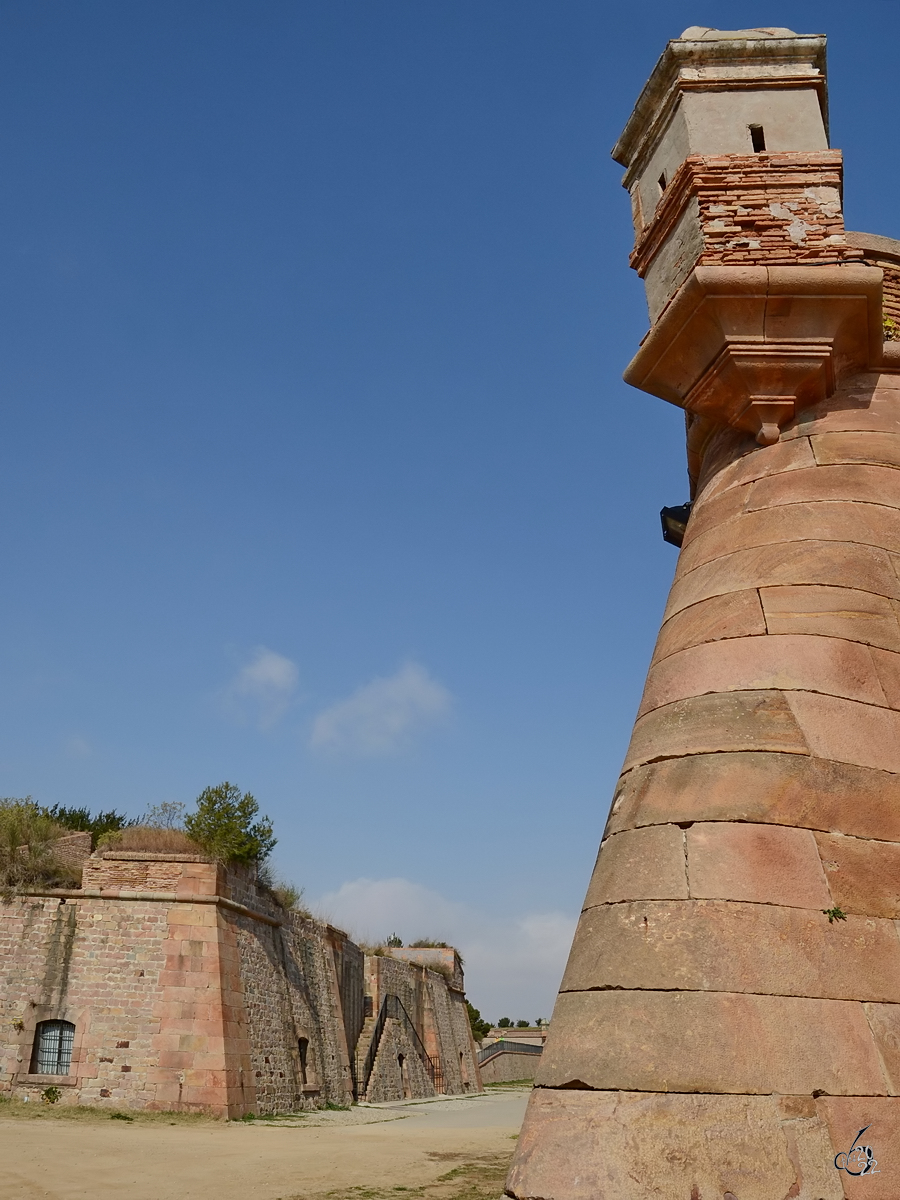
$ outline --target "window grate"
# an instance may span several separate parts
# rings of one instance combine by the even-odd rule
[[[70,1070],[74,1039],[75,1026],[69,1022],[58,1020],[40,1022],[36,1027],[31,1069],[33,1074],[68,1075]]]

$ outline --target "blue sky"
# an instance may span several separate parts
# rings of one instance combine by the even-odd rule
[[[227,778],[254,793],[277,825],[277,864],[323,910],[361,935],[456,939],[468,959],[470,996],[491,1018],[548,1016],[627,740],[677,555],[658,535],[658,508],[686,499],[682,414],[620,382],[648,322],[640,282],[629,270],[630,211],[609,151],[665,42],[689,25],[780,25],[829,35],[833,144],[845,150],[847,226],[897,236],[896,3],[608,5],[584,0],[294,0],[0,3],[0,794],[140,812]]]

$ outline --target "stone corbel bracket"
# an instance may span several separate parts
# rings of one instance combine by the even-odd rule
[[[882,270],[848,262],[843,265],[746,267],[702,266],[695,268],[644,340],[624,375],[625,382],[686,409],[702,428],[730,426],[751,433],[762,446],[777,443],[782,428],[801,410],[831,395],[842,376],[882,363]]]

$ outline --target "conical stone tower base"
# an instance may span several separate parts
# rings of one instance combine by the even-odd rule
[[[507,1194],[521,1200],[833,1200],[845,1197],[900,1198],[900,563],[900,358],[881,346],[882,289],[890,308],[900,294],[900,243],[844,234],[839,207],[829,215],[834,259],[765,262],[765,234],[754,260],[739,268],[712,261],[701,181],[683,204],[699,226],[688,277],[671,288],[627,378],[688,409],[696,498],[642,701],[507,1184]],[[747,157],[728,150],[703,178],[724,170],[741,196],[716,221],[756,212],[761,230],[775,203],[786,227],[799,208],[766,199],[765,190],[790,153],[799,203],[818,187],[803,172],[822,168],[822,150],[776,146],[748,179]],[[804,53],[779,31],[763,51],[732,33],[732,59],[715,38],[716,64],[786,75],[784,56]],[[659,131],[635,158],[652,177],[667,147]],[[638,247],[657,236],[657,262],[679,221],[658,209],[670,232],[639,227]],[[704,52],[677,47],[671,53],[693,82]],[[768,352],[768,375],[742,348],[750,343]],[[666,69],[665,55],[651,83],[662,107]],[[653,129],[652,105],[644,104],[644,129]]]

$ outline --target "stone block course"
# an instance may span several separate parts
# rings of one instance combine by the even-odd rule
[[[806,635],[787,634],[775,636],[731,639],[692,647],[672,655],[651,667],[639,711],[639,716],[675,701],[706,694],[770,689],[815,691],[882,706],[889,706],[869,646],[847,640]],[[888,658],[884,670],[893,685],[893,655],[886,651],[877,651]]]
[[[733,1196],[743,1200],[782,1200],[844,1200],[841,1183],[833,1166],[826,1119],[814,1110],[811,1118],[785,1117],[775,1097],[537,1089],[532,1096],[506,1185],[508,1192],[521,1197],[564,1196],[568,1200],[661,1200]],[[855,1100],[830,1099],[835,1135],[845,1135],[837,1114],[850,1109]],[[896,1110],[876,1110],[881,1123],[885,1124]],[[894,1200],[894,1194],[880,1190],[876,1200]],[[894,1135],[886,1151],[900,1145],[900,1136]],[[860,1125],[856,1125],[845,1144],[849,1146]]]
[[[749,512],[780,506],[835,501],[856,502],[884,506],[895,509],[900,508],[900,473],[896,468],[866,463],[854,463],[819,466],[790,473],[771,476],[752,484],[741,511]],[[741,489],[732,489],[739,495]]]
[[[608,991],[561,993],[554,1011],[553,1023],[535,1078],[537,1087],[570,1087],[577,1083],[590,1089],[656,1092],[716,1092],[736,1094],[886,1095],[887,1087],[876,1045],[861,1002],[700,991]]]
[[[900,842],[900,779],[893,773],[797,755],[752,752],[748,753],[718,753],[670,759],[643,766],[623,776],[617,789],[606,834],[641,826],[673,822],[714,821],[765,822],[848,834],[857,837]]]
[[[676,577],[665,613],[666,620],[683,609],[708,598],[746,589],[787,585],[837,586],[856,589],[900,600],[900,583],[890,554],[881,548],[852,543],[811,540],[776,544],[738,550]]]
[[[900,511],[889,506],[841,500],[824,500],[816,502],[798,502],[744,512],[686,543],[680,557],[679,568],[685,572],[738,550],[760,546],[810,540],[857,543],[897,553],[900,548]]]
[[[783,439],[772,446],[760,447],[750,435],[727,429],[718,440],[723,461],[717,461],[715,444],[711,445],[704,456],[702,472],[698,484],[697,506],[709,504],[713,499],[730,489],[743,486],[756,480],[789,472],[816,467],[817,463],[808,438]]]
[[[597,989],[715,991],[882,1002],[900,1005],[900,939],[891,921],[852,915],[829,926],[827,917],[819,910],[781,907],[773,903],[736,903],[717,900],[642,901],[594,907],[586,911],[578,927],[561,988],[564,993]]]
[[[624,773],[642,764],[666,758],[731,751],[764,750],[808,755],[809,747],[785,695],[779,691],[755,691],[696,697],[675,702],[649,712],[636,721],[623,768]]]

